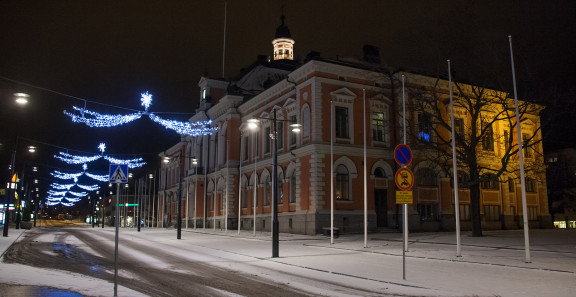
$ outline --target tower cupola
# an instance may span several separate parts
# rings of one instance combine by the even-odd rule
[[[290,31],[285,24],[285,17],[283,14],[281,17],[281,24],[276,30],[275,37],[272,42],[274,50],[273,60],[293,60],[294,56],[293,49],[295,41],[291,37]]]

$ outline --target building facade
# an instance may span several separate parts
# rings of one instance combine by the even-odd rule
[[[396,188],[394,176],[399,166],[394,160],[394,149],[402,140],[403,118],[401,76],[406,78],[406,88],[427,89],[433,78],[406,72],[390,73],[373,58],[374,48],[370,47],[364,60],[328,60],[313,56],[301,65],[292,61],[294,40],[287,36],[291,41],[289,54],[279,59],[261,59],[234,81],[202,77],[199,82],[201,103],[190,122],[210,120],[219,129],[210,136],[182,137],[180,141],[161,154],[161,158],[169,157],[169,162],[161,163],[159,192],[160,212],[164,226],[173,225],[177,218],[178,198],[182,206],[181,217],[192,227],[270,231],[272,224],[272,177],[273,155],[277,155],[279,231],[284,233],[317,234],[330,225],[332,198],[334,202],[334,224],[343,232],[361,232],[364,227],[365,208],[369,231],[385,228],[400,228],[402,210],[395,200]],[[454,204],[454,192],[450,177],[438,166],[414,149],[414,159],[409,168],[415,173],[414,203],[409,206],[409,229],[414,230],[448,230],[454,228],[454,209],[459,209],[463,229],[470,228],[469,191],[465,188],[459,189],[460,205],[456,208]],[[519,177],[511,173],[494,184],[486,183],[481,187],[481,209],[483,229],[522,228],[521,195]],[[530,173],[527,195],[528,216],[531,227],[546,227],[551,224],[548,206],[545,175],[537,173]],[[407,91],[407,129],[417,136],[422,128],[414,102],[417,98]],[[492,153],[483,159],[486,166],[498,167],[496,160],[504,146],[493,136]],[[539,114],[532,114],[522,129],[539,137]],[[541,145],[536,145],[526,162],[543,164]],[[494,135],[503,136],[510,129],[496,124],[493,128]],[[248,128],[249,119],[258,119],[259,123],[255,131]],[[289,126],[296,123],[302,126],[299,133],[293,133]],[[278,32],[281,28],[289,33],[283,22],[274,39],[284,38]],[[275,42],[274,58],[280,56]],[[408,145],[416,144],[409,138]]]

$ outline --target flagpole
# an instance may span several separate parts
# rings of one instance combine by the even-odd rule
[[[367,140],[366,133],[367,135],[366,124],[366,106],[365,89],[363,89],[363,111],[364,119],[363,123],[364,127],[363,126],[364,136],[364,248],[367,248],[367,232],[368,228],[367,227],[368,223],[367,212],[367,165],[368,167],[367,158]]]
[[[515,107],[517,130],[517,138],[519,154],[520,170],[521,191],[522,197],[523,221],[524,232],[525,246],[525,263],[531,263],[530,251],[529,242],[529,232],[528,217],[527,204],[525,182],[524,162],[523,153],[523,147],[521,129],[521,124],[518,105],[518,101],[515,72],[513,53],[512,44],[512,38],[510,34],[508,37],[509,41],[512,73],[514,94]]]
[[[330,243],[334,245],[334,179],[333,156],[333,146],[334,140],[333,142],[334,132],[334,125],[333,112],[334,108],[333,101],[331,101],[331,115],[330,119],[331,123],[331,142],[330,140],[331,145],[330,146],[331,152],[330,156],[331,156],[330,160],[331,164],[330,169],[330,180],[331,190],[330,201],[331,209],[330,214],[331,230],[330,235],[331,233],[331,238]]]
[[[454,193],[455,201],[455,213],[456,235],[457,249],[456,256],[461,258],[460,232],[460,226],[459,203],[459,194],[458,175],[457,166],[456,149],[455,138],[456,138],[454,122],[454,113],[453,98],[452,87],[451,72],[450,61],[448,58],[447,63],[448,67],[449,87],[450,100],[451,120],[452,146],[453,172]]]

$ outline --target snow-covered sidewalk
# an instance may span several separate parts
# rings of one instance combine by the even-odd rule
[[[164,249],[196,258],[195,250],[213,264],[302,288],[318,294],[322,293],[321,282],[329,282],[395,296],[573,296],[576,291],[576,229],[530,230],[530,243],[531,263],[525,263],[523,230],[499,231],[485,231],[483,237],[471,237],[468,232],[463,232],[461,238],[462,257],[456,257],[455,233],[410,233],[409,238],[409,250],[406,254],[406,280],[403,280],[402,233],[377,233],[368,235],[368,244],[365,248],[363,235],[342,235],[330,244],[330,237],[280,234],[280,258],[271,258],[272,250],[270,233],[242,231],[238,235],[237,230],[183,229],[181,240],[176,240],[176,229],[153,229],[143,228],[140,233],[133,228],[121,228],[119,241],[130,241],[134,243],[160,245]],[[74,284],[74,291],[93,296],[107,295],[112,285],[101,280],[82,282],[83,276],[51,270],[50,274],[58,273],[56,279],[69,286],[57,283],[50,286],[71,290],[70,283]],[[15,283],[9,274],[19,265],[0,263],[0,283]],[[4,252],[23,230],[10,230],[10,237],[0,239],[0,251]],[[114,227],[102,229],[86,228],[86,232],[114,232]],[[136,291],[120,291],[122,296],[138,296]],[[24,279],[25,284],[46,286],[46,284]],[[109,288],[103,294],[102,287]]]

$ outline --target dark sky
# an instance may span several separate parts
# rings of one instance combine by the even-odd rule
[[[571,94],[576,73],[576,57],[574,48],[576,5],[574,1],[409,1],[359,0],[305,1],[227,0],[225,79],[235,76],[241,68],[249,66],[259,54],[270,55],[272,51],[271,41],[279,24],[283,5],[287,24],[295,41],[295,55],[300,61],[313,49],[326,58],[362,57],[362,45],[369,44],[379,47],[383,63],[392,67],[434,74],[446,74],[446,59],[450,58],[458,79],[509,90],[511,86],[508,35],[513,35],[520,95],[544,102],[556,102],[554,98]],[[140,110],[140,93],[148,91],[154,95],[151,112],[194,112],[199,95],[198,81],[202,75],[221,78],[224,18],[224,1],[43,1],[1,0],[0,5],[0,76],[84,99]],[[118,128],[89,128],[71,122],[61,111],[83,103],[79,100],[0,79],[2,164],[9,164],[8,152],[17,135],[68,148],[96,153],[98,142],[106,142],[110,153],[141,153],[152,161],[157,161],[156,154],[176,143],[180,137],[143,117],[137,122]],[[9,97],[13,90],[28,91],[33,97],[27,108],[16,108]],[[122,113],[126,111],[90,104],[87,108],[101,112]]]

